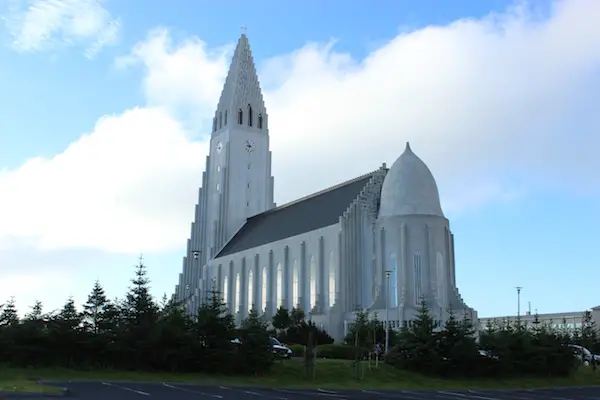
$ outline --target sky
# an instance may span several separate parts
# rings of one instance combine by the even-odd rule
[[[141,253],[148,268],[154,295],[172,294],[181,267],[208,146],[212,118],[241,26],[246,26],[269,114],[276,203],[281,204],[393,163],[408,142],[436,176],[444,209],[455,235],[457,283],[463,299],[483,317],[517,314],[517,286],[521,286],[521,311],[556,312],[582,311],[600,304],[595,285],[600,279],[597,251],[600,214],[600,111],[600,3],[596,0],[543,1],[457,0],[306,1],[298,3],[267,0],[255,3],[227,0],[219,2],[143,0],[0,0],[0,302],[14,296],[22,313],[38,299],[48,311],[59,308],[70,295],[82,304],[98,278],[111,298],[124,295]]]

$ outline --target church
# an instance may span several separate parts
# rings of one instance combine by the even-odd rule
[[[385,164],[371,172],[278,207],[274,201],[274,180],[271,169],[271,152],[269,146],[269,121],[248,39],[243,33],[237,44],[213,120],[210,147],[185,255],[174,298],[186,304],[191,314],[206,298],[214,284],[239,324],[253,308],[270,319],[280,306],[301,308],[319,326],[325,329],[337,341],[343,338],[358,309],[367,310],[396,329],[414,318],[422,300],[426,301],[436,319],[445,321],[449,310],[477,321],[477,313],[465,304],[455,283],[454,238],[441,206],[436,182],[428,167],[413,151],[409,143],[390,169]]]

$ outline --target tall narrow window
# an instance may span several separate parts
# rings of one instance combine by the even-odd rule
[[[438,296],[441,303],[446,307],[447,297],[447,290],[446,292],[447,284],[446,273],[442,254],[439,252],[437,252],[436,262],[437,276],[437,280]]]
[[[250,126],[250,128],[253,124],[253,113],[252,108],[250,104],[248,104],[248,126]]]
[[[240,297],[241,293],[241,289],[240,274],[238,273],[236,274],[235,283],[235,312],[240,312],[241,299]]]
[[[253,271],[251,268],[248,273],[248,300],[247,298],[248,306],[248,310],[252,310],[254,301],[253,298]]]
[[[223,300],[229,308],[228,289],[228,278],[226,275],[223,279],[223,286],[222,290]]]
[[[276,273],[276,289],[277,303],[277,307],[282,307],[284,299],[283,298],[283,274],[282,267],[281,263],[278,263]]]
[[[413,261],[414,273],[413,272],[414,279],[414,287],[415,301],[415,305],[420,306],[422,301],[422,274],[421,255],[418,251],[413,254]]]
[[[258,123],[257,125],[258,129],[262,129],[263,127],[263,118],[261,113],[258,114],[258,119],[257,123]]]
[[[238,124],[243,124],[243,113],[242,109],[239,109],[238,112]]]
[[[329,261],[329,307],[333,307],[335,303],[336,279],[336,272],[335,268],[336,268],[333,252],[330,252]]]
[[[217,117],[215,116],[213,120],[213,131],[214,133],[217,129]]]
[[[263,266],[262,275],[262,283],[261,298],[262,296],[261,303],[261,311],[265,311],[267,304],[267,288],[268,290],[267,283],[267,268]]]
[[[227,124],[227,118],[228,114],[226,109],[225,111],[224,118],[224,126],[228,125]]]
[[[222,128],[222,112],[220,112],[219,115],[219,128]]]
[[[297,261],[294,261],[292,272],[292,300],[293,302],[292,307],[296,307],[298,306],[299,298],[299,276],[298,265]]]
[[[315,307],[317,302],[317,265],[314,257],[315,256],[311,257],[310,270],[310,288],[309,286],[310,294],[310,306],[312,310]]]
[[[398,268],[397,263],[397,257],[395,253],[390,256],[389,278],[388,287],[389,292],[388,295],[389,307],[394,308],[398,306],[398,276],[397,272]]]

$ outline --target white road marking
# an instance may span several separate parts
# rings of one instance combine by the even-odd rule
[[[450,392],[442,391],[438,391],[438,393],[446,395],[462,397],[468,397],[467,395],[459,393]]]
[[[244,391],[244,393],[257,396],[263,396],[263,394],[251,391]]]
[[[215,394],[206,393],[198,391],[191,390],[186,388],[176,386],[163,382],[162,385],[166,387],[171,389],[178,390],[188,393],[198,394],[204,396],[205,396],[222,399],[224,397],[219,395]]]
[[[141,395],[150,396],[150,393],[149,393],[142,391],[137,390],[123,386],[121,386],[109,383],[110,382],[102,382],[102,384],[106,386],[113,387],[123,390],[135,393]]]

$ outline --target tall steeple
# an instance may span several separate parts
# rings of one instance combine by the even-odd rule
[[[266,130],[266,110],[254,61],[247,36],[242,34],[237,44],[219,101],[213,122],[213,133],[229,124],[244,125]]]

